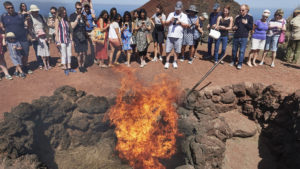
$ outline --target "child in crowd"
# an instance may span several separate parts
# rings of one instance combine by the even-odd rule
[[[10,53],[10,55],[12,62],[16,67],[16,71],[15,71],[14,75],[17,76],[24,78],[26,77],[25,73],[23,72],[21,67],[22,63],[21,54],[22,47],[20,43],[16,40],[15,35],[13,32],[8,32],[6,35],[6,39],[8,48]]]
[[[39,30],[38,31],[38,47],[37,45],[38,49],[37,50],[38,56],[41,56],[44,64],[44,69],[47,70],[51,69],[49,61],[50,56],[49,49],[47,42],[47,38],[45,32],[41,29]]]
[[[51,13],[49,13],[49,15],[48,19],[47,24],[49,28],[49,43],[51,42],[55,42],[55,19]]]

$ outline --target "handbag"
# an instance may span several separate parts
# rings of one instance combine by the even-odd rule
[[[209,34],[209,38],[210,37],[217,40],[218,39],[220,38],[221,34],[220,32],[214,29],[211,29]]]
[[[285,33],[286,32],[282,31],[281,32],[278,42],[279,43],[281,44],[285,42]],[[284,20],[282,23],[282,29],[284,26]]]
[[[95,27],[92,32],[91,34],[92,36],[92,41],[97,43],[104,44],[105,42],[106,32],[101,32],[101,29],[96,27]]]

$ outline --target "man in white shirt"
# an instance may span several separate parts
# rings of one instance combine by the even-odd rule
[[[175,8],[175,12],[170,13],[167,19],[166,24],[168,26],[169,26],[168,34],[166,42],[166,51],[167,55],[166,62],[164,68],[167,69],[169,68],[169,62],[171,54],[171,52],[173,49],[174,47],[174,59],[173,66],[176,70],[178,68],[177,61],[177,57],[180,52],[181,52],[183,35],[183,28],[189,27],[188,26],[188,20],[187,15],[182,12],[182,8],[183,6],[181,1],[178,1],[176,4]]]

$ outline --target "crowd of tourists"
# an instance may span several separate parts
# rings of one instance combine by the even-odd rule
[[[103,10],[97,18],[91,0],[82,0],[75,3],[75,12],[68,16],[66,7],[51,7],[47,20],[42,16],[37,5],[32,4],[28,11],[25,3],[20,4],[19,12],[16,11],[12,3],[8,1],[3,3],[7,12],[0,16],[0,29],[2,36],[0,36],[0,66],[7,80],[14,78],[9,74],[4,56],[5,52],[9,51],[10,58],[15,68],[13,76],[25,78],[27,74],[34,73],[28,64],[28,58],[30,46],[34,49],[37,64],[40,69],[48,70],[52,68],[50,62],[50,44],[54,43],[60,54],[60,64],[65,74],[74,73],[78,71],[83,73],[87,72],[86,60],[88,49],[94,54],[94,62],[103,68],[119,65],[121,57],[129,68],[134,57],[142,69],[150,61],[156,62],[164,60],[164,68],[168,69],[171,63],[174,69],[178,68],[178,62],[187,60],[190,65],[196,57],[196,50],[203,36],[204,21],[208,20],[207,28],[209,33],[207,54],[202,58],[212,60],[217,64],[228,53],[227,49],[229,34],[233,31],[233,37],[230,66],[236,66],[237,69],[241,69],[244,62],[245,53],[249,39],[251,39],[251,48],[247,65],[251,67],[257,66],[257,60],[260,51],[264,51],[258,65],[264,65],[267,54],[271,51],[272,57],[271,67],[275,67],[275,60],[279,42],[284,44],[287,30],[290,33],[286,58],[290,62],[300,64],[300,9],[296,9],[287,29],[287,22],[283,17],[285,12],[279,8],[274,14],[273,18],[269,19],[272,15],[269,9],[263,11],[262,18],[255,21],[249,13],[250,9],[248,5],[241,5],[239,16],[232,16],[229,5],[222,7],[217,3],[213,6],[212,12],[208,16],[205,12],[200,15],[196,6],[192,5],[184,12],[182,1],[177,1],[174,11],[169,14],[165,14],[162,5],[157,5],[155,14],[149,18],[145,9],[136,10],[131,13],[127,11],[121,16],[115,7],[109,11]],[[77,54],[78,69],[74,69],[72,61],[72,47]],[[187,57],[185,54],[187,46],[189,51]],[[154,48],[148,48],[153,42]],[[218,52],[222,43],[221,53]],[[165,50],[166,56],[162,57]]]

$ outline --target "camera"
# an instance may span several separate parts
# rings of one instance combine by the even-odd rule
[[[176,25],[177,24],[178,18],[175,18],[173,22],[173,25]]]
[[[161,13],[157,13],[156,16],[158,17],[162,15]]]

